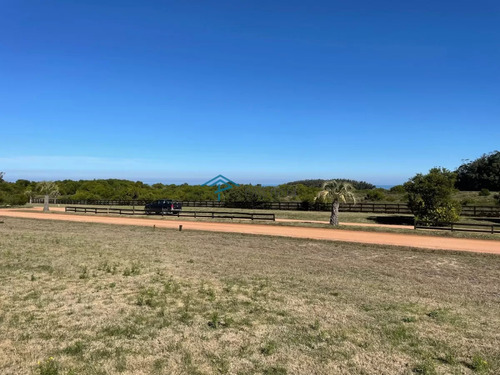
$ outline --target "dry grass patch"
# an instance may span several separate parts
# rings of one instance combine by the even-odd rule
[[[149,228],[13,219],[6,219],[0,228],[0,281],[4,286],[0,291],[0,374],[299,374],[371,374],[500,373],[500,257],[488,255],[420,251],[389,247],[242,235],[153,229]]]

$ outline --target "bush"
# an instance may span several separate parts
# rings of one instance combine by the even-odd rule
[[[246,185],[241,185],[226,191],[224,195],[225,201],[228,203],[241,202],[249,204],[249,208],[250,207],[255,204],[263,202],[269,202],[272,200],[270,194],[262,188],[258,186]]]
[[[28,201],[28,197],[24,194],[14,194],[6,198],[6,203],[12,205],[23,205],[27,203]]]
[[[381,201],[385,199],[386,197],[384,193],[384,189],[375,189],[367,192],[365,199],[365,200],[370,201]]]
[[[449,223],[458,221],[460,217],[460,211],[461,211],[459,206],[453,202],[447,202],[440,206],[435,208],[428,211],[427,217],[422,220],[428,220],[435,224]]]
[[[481,190],[478,195],[481,196],[489,196],[491,194],[489,190],[489,189],[484,188],[482,189]]]
[[[445,168],[432,168],[427,175],[418,174],[410,180],[404,185],[405,189],[408,193],[408,204],[416,219],[430,222],[432,224],[438,224],[446,222],[454,222],[458,221],[461,208],[460,204],[456,201],[452,199],[456,175]]]
[[[24,194],[17,193],[19,194],[8,193],[0,191],[0,205],[23,205],[27,203],[28,201],[28,197]]]
[[[404,186],[402,185],[398,185],[391,187],[389,191],[392,193],[403,194],[406,192]]]

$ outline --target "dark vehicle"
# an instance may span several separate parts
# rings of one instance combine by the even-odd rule
[[[182,204],[178,202],[173,201],[164,199],[165,200],[157,200],[152,202],[145,205],[145,214],[160,214],[164,215],[169,214],[176,214],[182,210]]]

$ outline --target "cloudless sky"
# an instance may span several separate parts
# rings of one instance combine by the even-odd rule
[[[439,165],[453,170],[466,159],[473,159],[500,148],[500,1],[481,1],[332,1],[178,1],[56,1],[0,0],[0,171],[5,171],[7,180],[114,178],[173,183],[202,183],[220,173],[237,182],[270,184],[305,178],[348,178],[364,180],[380,185],[402,183],[415,174]]]

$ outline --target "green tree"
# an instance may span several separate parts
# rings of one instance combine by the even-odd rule
[[[3,178],[5,174],[4,172],[0,172],[0,182],[3,182],[4,181]]]
[[[403,185],[398,185],[391,187],[389,191],[392,193],[400,194],[404,194],[406,191]]]
[[[456,178],[456,174],[444,168],[432,168],[427,175],[418,174],[404,184],[405,189],[408,194],[408,205],[415,216],[417,220],[427,221],[433,224],[445,223],[458,221],[461,207],[459,203],[452,199]]]
[[[42,181],[37,184],[38,191],[42,194],[44,195],[44,206],[43,211],[48,213],[49,209],[49,201],[50,197],[56,197],[59,195],[59,191],[58,187],[56,183],[52,181]]]
[[[243,207],[252,207],[259,203],[270,202],[272,197],[270,193],[261,187],[257,186],[249,185],[240,185],[224,192],[223,195],[225,203],[241,203]]]
[[[25,193],[25,194],[29,200],[30,205],[31,204],[34,197],[35,197],[35,193],[31,188],[27,188],[24,193]]]
[[[366,195],[365,198],[366,201],[371,201],[369,202],[377,201],[381,201],[385,199],[386,197],[384,191],[385,193],[385,190],[381,188],[376,188],[378,189],[369,190]]]
[[[348,179],[342,179],[336,178],[335,181],[347,183],[351,184],[356,190],[367,190],[376,188],[376,186],[370,183],[364,181],[360,181]],[[320,188],[326,183],[333,180],[315,179],[308,179],[306,180],[302,180],[290,182],[286,183],[289,185],[296,185],[301,184],[309,187],[313,187]]]
[[[317,195],[317,199],[321,201],[331,201],[332,204],[330,220],[330,224],[334,226],[338,226],[339,224],[338,215],[340,203],[345,203],[349,200],[355,201],[354,191],[354,187],[349,183],[341,181],[331,180],[333,181],[327,181],[323,184],[322,189]]]
[[[456,171],[457,175],[456,187],[460,190],[478,191],[484,188],[494,191],[500,190],[500,151],[495,151],[491,153],[486,154],[475,160],[460,166]]]

